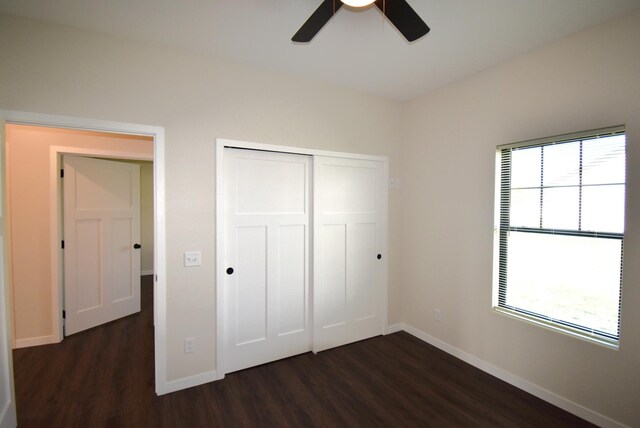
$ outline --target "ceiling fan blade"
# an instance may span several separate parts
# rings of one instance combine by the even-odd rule
[[[293,43],[294,42],[306,43],[311,41],[314,37],[333,16],[343,4],[340,0],[324,0],[323,2],[309,18],[292,38]]]
[[[403,35],[410,43],[426,35],[431,30],[428,26],[405,0],[376,0],[375,4],[384,14],[389,20]]]

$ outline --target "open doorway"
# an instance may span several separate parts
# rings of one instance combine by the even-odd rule
[[[155,392],[159,395],[167,393],[166,354],[166,258],[165,205],[164,128],[156,126],[73,117],[5,110],[0,110],[0,141],[4,150],[4,133],[6,125],[27,125],[115,133],[126,135],[140,135],[150,137],[153,141],[153,152],[154,238],[154,274],[152,280],[153,292],[153,351],[152,358],[154,365]],[[11,356],[3,347],[5,356],[0,363],[0,368],[4,374],[0,387],[8,391],[13,391],[13,382]],[[0,320],[6,319],[7,323],[0,323],[0,337],[10,338],[12,311],[11,304],[0,301]],[[0,293],[9,298],[8,286],[4,281],[0,281]],[[10,409],[15,409],[13,399],[6,402],[3,398],[3,405],[9,406],[8,415],[16,413]],[[57,251],[59,247],[58,234],[51,239],[52,250]],[[4,241],[7,235],[4,228],[7,219],[2,217],[2,235],[0,240]],[[55,166],[57,161],[57,154],[50,155],[50,164]],[[57,279],[58,272],[56,265],[51,274],[52,279]],[[2,168],[6,167],[6,157],[1,157]],[[57,201],[53,195],[50,204],[55,205]],[[2,189],[5,190],[4,176],[2,177]],[[59,297],[57,293],[51,297],[52,301]],[[4,268],[10,264],[5,262],[0,267]],[[59,334],[63,334],[60,327]],[[6,248],[3,242],[2,249]],[[53,319],[53,310],[50,315]]]
[[[111,164],[118,166],[115,159],[153,160],[153,138],[144,136],[37,126],[8,124],[6,128],[8,209],[10,234],[8,244],[10,252],[9,276],[12,286],[14,343],[17,348],[60,342],[63,338],[63,318],[66,304],[74,299],[65,298],[64,260],[65,256],[63,227],[64,219],[61,201],[62,183],[71,182],[76,176],[65,179],[59,174],[64,158],[73,156],[80,160],[98,156],[112,159]],[[103,312],[101,308],[112,304],[103,298],[109,295],[111,271],[119,272],[118,265],[105,269],[102,263],[85,263],[87,280],[80,284],[88,290],[77,295],[98,299],[94,302],[87,301],[87,308],[94,307],[94,313]],[[105,174],[100,165],[92,165],[83,175],[84,182],[94,186],[89,198],[109,198],[115,188],[101,190],[120,178],[116,175],[107,177],[101,185],[97,183]],[[109,241],[111,229],[90,230],[87,226],[93,223],[84,221],[86,233],[97,234]],[[105,253],[104,249],[86,249],[80,255],[90,252]],[[78,235],[74,242],[86,242],[87,238]],[[91,169],[97,171],[93,177],[87,175]],[[100,323],[102,317],[97,317],[96,326]],[[113,319],[103,317],[105,322]],[[100,205],[106,202],[96,201]]]

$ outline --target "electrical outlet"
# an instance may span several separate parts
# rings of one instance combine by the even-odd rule
[[[441,322],[442,320],[442,311],[439,309],[435,309],[434,312],[434,318],[437,322]]]
[[[187,353],[191,353],[195,352],[195,338],[186,338],[184,341],[184,352]]]
[[[400,179],[398,178],[390,178],[389,185],[389,187],[393,189],[397,189],[400,188]]]

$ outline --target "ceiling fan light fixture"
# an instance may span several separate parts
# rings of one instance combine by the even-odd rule
[[[342,0],[342,3],[352,7],[364,7],[374,3],[375,0]]]
[[[375,3],[375,4],[380,11],[388,20],[404,37],[409,42],[414,42],[427,34],[430,30],[427,25],[413,9],[406,0],[324,0],[292,38],[292,42],[301,43],[309,43],[314,37],[333,17],[344,4],[356,8],[362,8]]]

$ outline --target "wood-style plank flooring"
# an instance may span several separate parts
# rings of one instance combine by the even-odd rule
[[[159,397],[154,393],[154,374],[151,277],[143,277],[143,309],[141,313],[68,337],[61,344],[14,350],[14,366],[19,427],[360,427],[586,427],[592,425],[497,379],[405,333],[399,333],[371,339],[314,355],[310,353],[230,374],[224,380]]]

